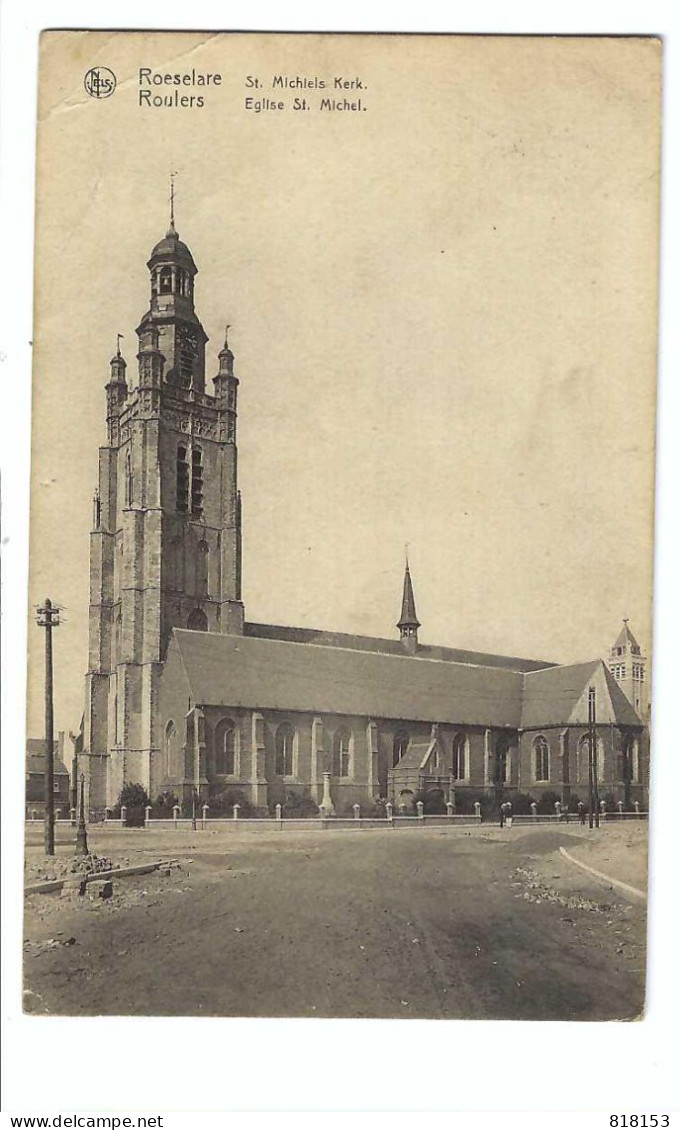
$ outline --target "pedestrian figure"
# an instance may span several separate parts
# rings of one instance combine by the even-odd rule
[[[583,801],[578,801],[578,808],[579,820],[581,825],[585,825],[586,811],[585,805]]]
[[[512,804],[508,801],[505,805],[505,817],[506,823],[509,828],[512,826]]]

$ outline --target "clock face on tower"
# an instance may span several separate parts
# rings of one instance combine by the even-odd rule
[[[198,356],[199,344],[197,332],[192,326],[179,325],[177,331],[177,347],[176,370],[180,386],[188,389],[191,385],[195,362]]]

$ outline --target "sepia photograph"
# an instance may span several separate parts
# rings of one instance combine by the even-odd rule
[[[662,41],[648,36],[367,35],[53,30],[40,36],[37,150],[24,866],[23,1011],[34,1015],[583,1021],[641,1020],[645,1008],[652,695],[652,617]]]

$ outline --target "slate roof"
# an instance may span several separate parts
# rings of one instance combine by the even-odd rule
[[[582,703],[591,684],[596,686],[597,721],[609,721],[628,726],[641,726],[642,722],[631,704],[601,659],[586,663],[556,667],[525,675],[521,722],[522,728],[531,729],[551,725],[565,725],[570,722],[587,721],[587,710]]]
[[[29,738],[26,742],[26,772],[30,774],[45,774],[45,759],[44,755],[45,743],[44,739]],[[57,756],[58,742],[54,741],[54,755],[53,762],[55,775],[64,775],[69,776],[69,772],[62,760]]]
[[[420,769],[436,743],[431,740],[426,742],[414,742],[409,744],[408,748],[394,768],[413,770]]]
[[[518,671],[497,666],[474,666],[467,662],[409,657],[397,643],[397,654],[349,648],[349,642],[339,645],[274,639],[248,633],[243,637],[176,629],[173,634],[187,678],[194,703],[250,708],[307,711],[388,718],[517,728],[520,723],[522,676]]]
[[[400,629],[404,627],[413,627],[417,628],[421,626],[418,620],[416,610],[412,583],[408,561],[406,562],[403,588],[401,614],[397,625]]]
[[[625,649],[627,645],[630,645],[631,650],[635,650],[636,654],[640,652],[640,648],[638,643],[632,632],[628,626],[628,621],[624,620],[622,628],[614,645],[614,650],[619,648]]]
[[[406,653],[400,640],[355,635],[318,629],[313,629],[245,622],[243,634],[247,637],[302,643],[311,643],[329,647],[373,652],[403,657]],[[555,666],[551,662],[498,655],[432,645],[419,644],[415,658],[488,667],[496,667],[520,672],[539,670]]]

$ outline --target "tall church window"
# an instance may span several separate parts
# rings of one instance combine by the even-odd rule
[[[549,781],[550,774],[549,759],[549,746],[545,737],[541,735],[534,739],[533,745],[534,755],[534,778],[536,782]]]
[[[199,608],[195,608],[189,616],[187,623],[187,627],[189,630],[200,631],[208,631],[208,622],[205,612]]]
[[[494,785],[501,785],[507,783],[510,777],[510,765],[509,748],[510,744],[507,736],[503,734],[498,739],[496,744],[494,764],[493,781]]]
[[[454,737],[452,748],[452,773],[455,780],[465,780],[467,776],[467,751],[468,743],[467,736],[463,733],[459,733]]]
[[[209,548],[208,544],[204,539],[198,543],[196,562],[196,586],[197,594],[202,596],[207,595],[208,591]]]
[[[177,730],[174,721],[170,720],[167,724],[164,737],[164,762],[163,769],[165,778],[172,776],[175,759],[175,751],[178,739]]]
[[[176,476],[176,507],[179,512],[187,513],[188,507],[189,481],[189,466],[187,460],[187,449],[183,446],[178,446],[177,453]]]
[[[203,479],[202,452],[199,447],[194,447],[192,451],[192,471],[191,494],[191,511],[193,516],[200,516],[203,512]]]
[[[410,739],[408,733],[405,729],[401,729],[394,735],[393,744],[393,751],[392,764],[394,768],[406,752],[408,748]]]
[[[216,775],[224,775],[233,776],[236,771],[236,733],[234,724],[231,719],[221,721],[216,728],[215,739],[215,769]]]
[[[350,777],[350,755],[351,735],[349,730],[343,728],[335,732],[333,744],[333,774],[339,777]]]
[[[580,782],[584,784],[588,784],[589,778],[589,738],[587,734],[580,739],[577,750],[578,760],[578,777]],[[598,734],[596,741],[595,760],[595,768],[598,783],[603,783],[604,779],[604,749],[602,739]]]
[[[275,766],[276,774],[280,776],[293,776],[294,732],[293,727],[288,723],[283,723],[279,727],[276,733],[275,745],[276,751],[276,762]]]
[[[130,452],[128,452],[126,458],[125,500],[125,504],[128,508],[132,506],[133,490],[132,460]]]

